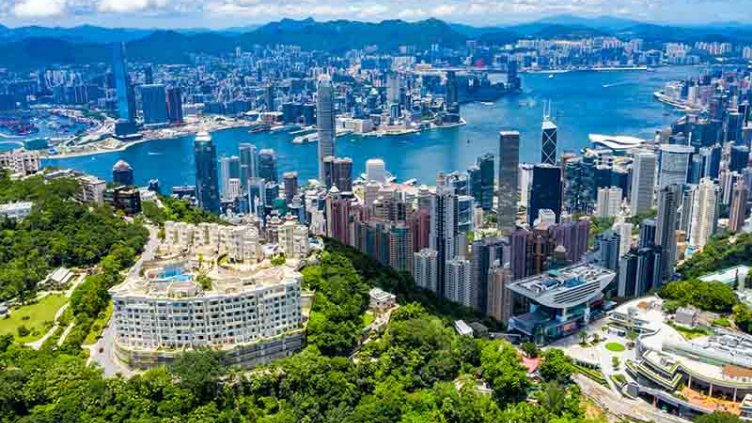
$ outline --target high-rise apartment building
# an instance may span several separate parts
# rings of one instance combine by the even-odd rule
[[[141,96],[141,100],[144,125],[160,125],[168,122],[168,113],[166,92],[163,84],[152,84],[150,85],[141,85],[139,89]]]
[[[692,209],[691,223],[689,237],[690,246],[696,249],[701,249],[709,240],[714,233],[717,226],[718,210],[718,194],[719,190],[717,184],[708,178],[703,178],[697,188],[697,191],[694,197],[694,205]]]

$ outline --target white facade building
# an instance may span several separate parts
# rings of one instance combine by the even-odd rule
[[[697,191],[694,197],[694,204],[692,209],[692,213],[689,242],[691,246],[697,249],[701,249],[708,241],[715,231],[716,225],[718,205],[718,196],[719,190],[717,185],[709,178],[703,178],[697,186]]]
[[[41,167],[39,153],[35,151],[28,151],[21,149],[0,153],[0,168],[9,170],[12,174],[27,175],[37,172]]]
[[[470,261],[459,257],[456,257],[446,263],[446,285],[445,298],[451,301],[470,307],[471,305],[471,275],[472,271]]]
[[[434,250],[426,248],[418,252],[414,253],[413,268],[413,276],[417,286],[426,289],[437,292],[438,277],[437,272],[437,265],[438,253]]]
[[[632,215],[635,215],[649,211],[652,207],[653,201],[657,163],[657,156],[651,151],[641,150],[634,153],[633,173],[631,189],[630,207]]]
[[[622,199],[622,189],[618,187],[613,186],[609,188],[599,188],[597,192],[596,217],[614,217],[619,213]]]

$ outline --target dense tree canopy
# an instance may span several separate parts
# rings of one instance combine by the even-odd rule
[[[685,278],[694,278],[707,273],[742,264],[752,264],[752,234],[746,233],[732,235],[727,233],[719,236],[714,237],[705,245],[700,253],[694,255],[678,267],[677,271]]]
[[[159,199],[163,207],[161,208],[153,201],[144,201],[142,204],[142,212],[144,216],[153,222],[161,225],[166,221],[179,221],[196,224],[205,222],[210,223],[228,224],[217,215],[194,206],[186,201],[171,197],[160,196]]]
[[[59,266],[75,267],[95,265],[114,249],[140,251],[149,235],[141,225],[129,224],[119,217],[108,207],[91,204],[82,204],[74,199],[79,185],[72,179],[59,179],[45,182],[41,175],[14,181],[4,175],[0,181],[0,203],[11,201],[33,201],[32,213],[20,222],[0,217],[0,300],[16,297],[26,301],[34,293],[37,283],[44,279],[50,271]]]
[[[697,307],[703,310],[717,312],[730,312],[738,300],[733,290],[733,288],[721,282],[706,282],[694,279],[671,282],[661,287],[659,294],[662,298],[668,300],[669,307],[674,309],[679,306],[692,305]]]

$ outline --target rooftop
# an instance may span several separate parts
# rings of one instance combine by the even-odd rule
[[[583,263],[556,270],[551,270],[539,275],[521,280],[509,285],[509,289],[517,294],[522,295],[548,307],[555,308],[564,308],[579,305],[594,298],[602,292],[605,287],[615,278],[616,273],[608,269],[590,264]]]

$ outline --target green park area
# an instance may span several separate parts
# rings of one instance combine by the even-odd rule
[[[609,342],[605,344],[605,348],[610,351],[613,352],[622,352],[626,349],[624,345],[618,342]]]
[[[0,335],[12,334],[18,342],[23,343],[31,342],[36,340],[43,336],[53,325],[55,315],[60,308],[67,302],[67,298],[61,294],[52,294],[44,297],[35,303],[11,309],[10,315],[4,319],[0,319]]]

